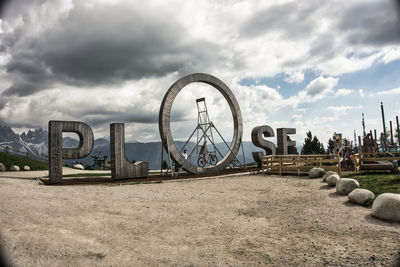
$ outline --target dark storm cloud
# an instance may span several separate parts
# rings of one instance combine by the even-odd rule
[[[400,24],[397,1],[377,1],[375,2],[369,2],[358,4],[345,11],[342,17],[341,23],[339,25],[339,29],[347,34],[348,43],[355,44],[384,45],[385,44],[396,44],[400,43]]]
[[[254,14],[243,26],[241,30],[241,35],[248,37],[256,37],[265,33],[273,31],[277,31],[283,34],[287,38],[300,38],[306,34],[311,34],[317,22],[314,19],[313,13],[317,12],[321,5],[315,4],[314,1],[309,1],[300,3],[296,1],[293,2],[285,3],[280,5],[276,5],[264,10],[262,10]]]
[[[155,113],[146,111],[139,108],[131,108],[125,112],[121,112],[105,111],[103,112],[98,110],[94,113],[90,114],[84,113],[83,120],[91,125],[96,126],[101,126],[106,124],[107,125],[114,122],[137,123],[158,123],[158,112]],[[171,117],[171,122],[185,121],[187,114],[184,112],[174,112],[174,116]]]
[[[9,1],[10,0],[1,0],[0,3],[0,18],[3,17],[4,13],[4,10]]]
[[[109,6],[96,6],[92,7],[82,6],[74,7],[60,23],[37,36],[31,37],[21,29],[14,43],[9,48],[11,59],[7,67],[7,71],[13,82],[12,86],[3,92],[4,95],[28,95],[47,88],[56,82],[79,86],[87,86],[117,84],[126,80],[133,80],[148,77],[161,77],[173,72],[186,73],[202,70],[218,62],[218,48],[214,45],[201,40],[194,40],[185,29],[160,10],[155,10],[151,13],[134,9],[130,6],[121,4]]]

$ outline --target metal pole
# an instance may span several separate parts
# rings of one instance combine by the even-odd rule
[[[371,150],[374,154],[375,152],[375,148],[374,139],[372,134],[372,130],[370,130],[370,136],[372,144],[371,145]]]
[[[246,163],[244,151],[243,143],[241,139],[240,138],[240,143],[242,148],[242,152],[244,163],[244,167],[246,170]]]
[[[361,140],[361,136],[358,136],[359,148],[359,153],[363,153],[362,144]]]
[[[396,117],[397,130],[397,134],[398,144],[400,147],[400,135],[399,120],[397,115]]]
[[[391,143],[391,147],[395,146],[394,145],[394,138],[393,134],[392,121],[390,121],[390,131]]]
[[[162,165],[163,161],[163,145],[161,141],[161,160],[160,171],[160,175],[162,175],[163,171],[163,165],[162,167],[163,163]]]
[[[356,135],[356,131],[354,129],[354,147],[357,147],[357,140],[355,139],[357,139]]]
[[[387,136],[385,124],[385,118],[383,104],[381,101],[381,112],[382,116],[383,130],[384,137],[383,140],[383,147],[385,153],[386,151],[386,138]]]
[[[377,132],[375,128],[374,131],[374,138],[375,142],[376,150],[378,150],[378,146],[377,139],[378,141],[377,136]]]
[[[362,121],[363,133],[363,137],[364,139],[366,135],[365,128],[364,113],[362,113]]]

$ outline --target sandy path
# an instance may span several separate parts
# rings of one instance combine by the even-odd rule
[[[0,172],[0,179],[3,178],[13,178],[17,179],[22,178],[34,178],[48,176],[48,172],[49,171],[46,170],[42,171],[27,171],[11,172],[13,171],[5,172]],[[89,173],[87,172],[94,173],[100,173],[111,174],[111,171],[97,170],[89,170],[91,171],[85,170],[80,170],[67,167],[63,167],[63,174],[66,175],[70,174]]]
[[[400,224],[380,221],[370,216],[370,209],[349,204],[346,197],[334,195],[335,189],[327,189],[320,181],[294,177],[260,176],[240,176],[228,178],[219,178],[165,182],[160,184],[148,184],[113,186],[98,185],[88,186],[44,186],[33,180],[0,178],[0,227],[6,253],[11,257],[14,264],[19,266],[110,265],[126,266],[149,265],[209,266],[218,265],[248,266],[257,265],[298,265],[391,266],[396,263],[400,249]]]

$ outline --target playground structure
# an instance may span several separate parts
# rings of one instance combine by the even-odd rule
[[[373,154],[379,152],[399,152],[400,135],[400,131],[399,122],[398,116],[396,116],[396,134],[394,132],[392,121],[389,121],[389,132],[386,126],[384,108],[382,101],[381,103],[381,113],[382,119],[383,133],[382,131],[378,137],[376,129],[368,131],[365,128],[364,114],[362,114],[363,137],[359,136],[358,135],[359,143],[358,149],[360,153],[371,153]],[[395,135],[397,134],[397,144],[395,141]]]

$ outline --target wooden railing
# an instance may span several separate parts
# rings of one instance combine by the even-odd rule
[[[336,155],[317,154],[319,155],[274,155],[266,156],[262,157],[262,171],[265,173],[273,173],[281,175],[284,174],[295,174],[299,175],[307,173],[314,167],[320,167],[327,171],[331,170],[340,173],[341,171],[340,162],[340,158]]]
[[[354,171],[359,172],[359,171],[368,170],[391,170],[392,164],[390,163],[394,160],[400,160],[400,152],[378,152],[374,153],[365,153],[355,154],[354,163]]]

